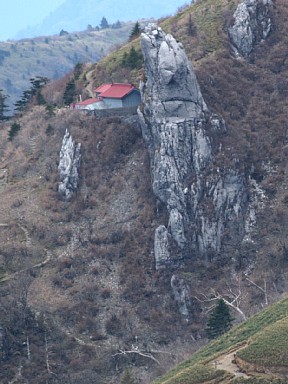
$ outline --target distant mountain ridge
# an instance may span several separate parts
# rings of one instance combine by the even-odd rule
[[[123,44],[128,38],[134,23],[130,22],[126,23],[122,22],[119,28],[109,28],[98,31],[92,30],[68,34],[40,37],[31,39],[29,38],[16,41],[0,42],[0,89],[10,96],[8,100],[10,109],[26,88],[30,87],[29,78],[37,76],[43,76],[55,80],[63,76],[71,70],[78,63],[97,62],[100,58],[108,53],[111,48],[117,44]]]
[[[143,2],[140,0],[135,0],[132,2],[128,0],[119,0],[116,7],[114,0],[98,0],[96,3],[95,0],[84,0],[80,2],[75,0],[67,0],[41,22],[41,24],[33,26],[21,31],[17,34],[16,38],[32,37],[57,34],[63,29],[72,32],[85,29],[89,24],[95,27],[99,24],[104,15],[110,24],[118,20],[123,21],[127,21],[136,20],[144,18],[158,18],[174,14],[177,10],[184,2],[177,0],[171,0],[168,2],[161,0],[147,0]]]

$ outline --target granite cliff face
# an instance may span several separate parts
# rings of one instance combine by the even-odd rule
[[[271,21],[269,7],[273,1],[269,0],[246,0],[239,4],[233,16],[234,17],[234,21],[232,25],[229,29],[229,37],[236,54],[246,57],[251,53],[255,45],[267,38],[271,30]]]
[[[241,241],[245,234],[245,217],[247,213],[247,190],[245,176],[232,164],[227,170],[213,165],[216,154],[221,153],[221,146],[214,144],[213,137],[225,134],[226,128],[223,120],[210,113],[203,98],[192,66],[187,58],[183,48],[171,35],[165,33],[155,25],[150,25],[142,35],[142,48],[145,62],[146,80],[141,86],[143,106],[139,111],[143,135],[150,153],[153,190],[158,201],[166,206],[169,216],[169,222],[157,228],[155,233],[154,250],[156,269],[170,265],[177,265],[186,259],[201,257],[207,260],[219,256],[223,243],[223,235],[229,231]]]
[[[78,168],[79,169],[81,157],[81,143],[75,144],[72,137],[67,129],[63,138],[62,145],[60,153],[60,159],[58,169],[60,177],[60,181],[58,187],[58,192],[63,195],[66,200],[70,199],[78,186],[79,178]]]

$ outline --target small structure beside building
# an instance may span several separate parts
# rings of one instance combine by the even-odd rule
[[[74,109],[87,110],[100,110],[129,108],[133,107],[137,108],[141,102],[141,98],[140,91],[131,84],[117,83],[108,83],[100,86],[94,90],[96,98],[92,98],[76,103],[75,104]]]
[[[83,110],[93,110],[97,108],[97,105],[102,103],[103,104],[102,100],[98,98],[90,98],[83,101],[77,102],[79,103],[74,103],[74,108],[72,109]]]

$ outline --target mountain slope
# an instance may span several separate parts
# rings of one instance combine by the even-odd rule
[[[103,16],[105,16],[109,23],[114,23],[118,20],[125,21],[139,20],[145,18],[158,18],[170,15],[176,12],[178,7],[183,4],[176,0],[165,2],[161,0],[140,2],[140,0],[135,0],[131,2],[124,0],[119,1],[116,8],[115,3],[111,0],[100,0],[96,2],[92,0],[84,0],[80,2],[73,0],[67,0],[53,12],[43,20],[40,25],[33,27],[19,33],[17,37],[32,37],[46,35],[50,35],[58,33],[63,29],[72,32],[85,29],[89,23],[92,27],[99,25]]]
[[[0,87],[4,92],[10,96],[9,100],[10,106],[18,99],[23,91],[29,88],[30,84],[29,79],[36,76],[42,76],[47,77],[52,80],[59,79],[72,70],[76,63],[96,62],[118,44],[123,44],[128,38],[134,23],[122,23],[121,27],[116,29],[95,30],[79,32],[72,34],[68,34],[61,36],[50,36],[7,42],[0,42],[0,48],[2,55],[0,69]]]
[[[251,53],[246,57],[236,56],[228,32],[235,19],[233,15],[240,1],[216,0],[201,0],[163,23],[163,29],[172,32],[194,59],[195,71],[202,95],[209,111],[225,118],[226,131],[199,120],[198,138],[209,138],[212,154],[203,176],[207,178],[196,195],[204,198],[199,205],[207,219],[202,226],[191,226],[191,233],[212,228],[209,224],[219,200],[212,198],[215,190],[221,192],[217,196],[234,196],[233,179],[227,170],[235,168],[243,177],[250,215],[238,237],[233,235],[238,228],[233,218],[237,205],[231,197],[227,210],[221,208],[217,219],[227,216],[219,250],[201,253],[196,239],[190,236],[195,250],[182,256],[177,243],[171,235],[170,212],[152,191],[150,161],[137,116],[97,118],[59,107],[53,111],[37,105],[36,99],[23,114],[1,124],[0,175],[1,200],[0,204],[1,320],[1,383],[6,384],[12,381],[62,383],[120,383],[127,369],[131,377],[143,383],[150,382],[189,356],[206,342],[204,329],[208,308],[215,299],[222,297],[232,305],[235,322],[239,322],[279,299],[287,289],[287,94],[286,90],[287,2],[279,0],[269,8],[273,29],[264,41],[256,39]],[[186,382],[198,380],[231,380],[240,383],[246,378],[232,376],[230,354],[234,344],[246,341],[246,333],[253,337],[255,323],[249,323],[249,329],[240,327],[231,339],[222,339],[195,356],[199,366],[186,366]],[[86,68],[77,85],[90,89],[105,81],[147,81],[148,72],[144,73],[139,54],[135,63],[123,59],[140,51],[139,40],[134,40],[96,64]],[[69,202],[58,193],[59,174],[58,170],[59,154],[66,129],[70,132],[75,143],[81,143],[81,159],[79,188]],[[153,129],[169,139],[177,139],[181,145],[167,148],[174,155],[185,142],[177,131],[161,129],[171,116],[163,114],[164,105],[175,122],[179,123],[174,101],[166,95],[157,120],[157,108],[151,109],[148,102],[140,107],[147,120],[153,115]],[[170,255],[182,257],[158,269],[155,258],[155,230],[164,226]],[[192,172],[175,187],[174,191],[191,196],[191,186],[197,191],[197,180]],[[270,328],[266,335],[257,335],[257,344],[270,343],[276,333]],[[168,155],[162,142],[153,143],[155,154],[160,158]],[[59,90],[55,83],[43,90],[43,96],[52,99]],[[169,69],[163,76],[172,87],[180,79]],[[21,125],[18,133],[10,142],[7,137],[13,123]],[[215,370],[213,357],[216,353],[227,371]],[[190,145],[182,163],[192,169]],[[271,321],[283,318],[283,313],[275,307],[271,315]],[[236,354],[250,365],[255,364],[249,355]],[[203,366],[201,356],[212,360],[212,367]],[[183,49],[174,41],[170,54]],[[220,182],[215,189],[213,183],[216,177]],[[181,114],[181,95],[177,94]],[[160,93],[155,91],[155,102]],[[279,322],[279,333],[284,328]],[[202,102],[204,116],[207,111]]]
[[[210,343],[205,347],[194,354],[192,358],[182,363],[167,375],[162,378],[155,381],[155,384],[180,384],[221,383],[225,384],[232,383],[236,384],[245,383],[264,384],[268,383],[283,384],[287,382],[288,371],[285,356],[287,349],[287,344],[288,340],[287,336],[288,322],[287,312],[288,306],[288,299],[285,298],[264,311],[255,316],[218,339]]]

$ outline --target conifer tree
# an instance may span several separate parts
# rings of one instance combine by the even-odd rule
[[[196,34],[196,29],[192,20],[192,16],[190,12],[188,20],[188,35],[191,36],[195,36]]]
[[[37,105],[42,105],[46,104],[46,102],[42,94],[41,93],[42,88],[50,81],[47,77],[37,76],[34,78],[30,78],[31,88],[27,90],[24,91],[22,95],[20,100],[18,100],[15,104],[15,111],[20,112],[24,111],[32,100],[36,100],[35,101]]]
[[[100,23],[100,27],[101,29],[105,29],[109,28],[109,25],[106,18],[104,17],[103,17]]]
[[[230,310],[227,304],[226,305],[224,301],[225,300],[222,299],[218,300],[217,304],[210,316],[208,320],[207,325],[206,332],[209,339],[214,339],[228,331],[231,328],[233,319],[230,313]]]
[[[138,21],[137,21],[134,26],[131,32],[129,37],[129,41],[131,41],[138,37],[140,35],[141,31],[140,25]]]
[[[20,124],[15,122],[11,125],[9,132],[8,133],[8,140],[11,141],[14,139],[14,138],[18,133],[21,128]]]
[[[2,89],[0,89],[0,121],[3,120],[4,120],[8,117],[5,116],[5,114],[8,110],[9,109],[6,103],[8,96],[4,94]]]
[[[76,86],[74,78],[67,83],[64,93],[63,98],[64,103],[67,105],[71,104],[73,101],[76,94]]]
[[[142,65],[143,61],[143,57],[142,52],[137,50],[132,46],[129,52],[130,53],[124,52],[124,54],[122,60],[122,65],[131,69],[140,69]]]

